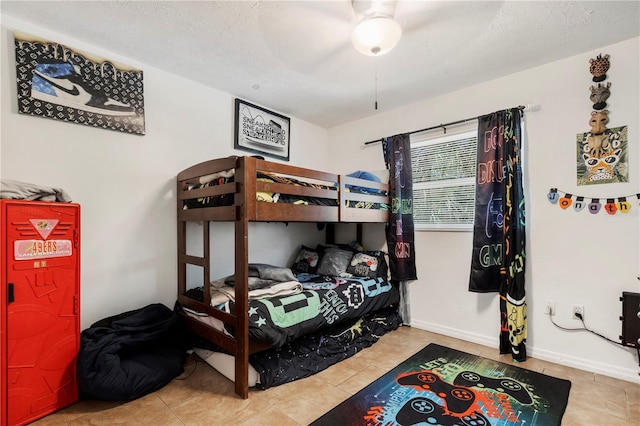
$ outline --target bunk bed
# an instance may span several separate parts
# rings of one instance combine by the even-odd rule
[[[362,241],[363,223],[383,223],[388,221],[388,184],[351,176],[335,174],[267,161],[261,158],[232,156],[203,162],[181,171],[177,176],[178,295],[176,308],[186,326],[197,335],[233,356],[235,391],[242,398],[248,398],[249,378],[249,355],[283,345],[300,336],[289,336],[282,340],[258,340],[250,332],[248,309],[255,309],[249,299],[250,266],[249,257],[249,222],[310,222],[325,225],[327,234],[326,243],[335,243],[335,223],[356,223],[357,240]],[[231,310],[224,310],[209,303],[215,290],[211,281],[210,223],[219,221],[234,222],[234,298]],[[203,256],[187,254],[187,222],[202,222]],[[187,287],[187,265],[195,265],[202,269],[202,298],[194,298]],[[390,304],[387,300],[371,307],[370,312]]]

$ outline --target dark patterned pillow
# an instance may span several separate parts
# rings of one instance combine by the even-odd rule
[[[294,273],[308,273],[313,274],[317,273],[318,268],[320,261],[321,255],[321,251],[315,249],[309,248],[303,245],[297,255],[291,268]]]
[[[379,277],[387,278],[387,264],[383,252],[379,251],[365,251],[361,252],[355,253],[348,266],[346,272],[354,276],[374,278]]]
[[[337,247],[326,247],[318,246],[322,248],[322,254],[317,273],[322,275],[333,276],[342,276],[345,274],[350,261],[353,256],[353,251],[347,250]]]

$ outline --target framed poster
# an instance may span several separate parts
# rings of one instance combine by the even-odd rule
[[[290,148],[290,118],[284,116],[236,98],[235,101],[235,115],[234,148],[252,152],[258,154],[281,159],[289,162]]]
[[[143,87],[143,72],[138,69],[73,49],[56,42],[14,31],[16,65],[18,112],[20,113],[127,133],[145,135],[145,121]]]
[[[577,185],[589,185],[628,182],[628,161],[627,157],[628,141],[628,126],[607,129],[600,135],[594,135],[590,132],[576,134],[577,150]],[[595,140],[596,150],[589,147],[590,140]]]

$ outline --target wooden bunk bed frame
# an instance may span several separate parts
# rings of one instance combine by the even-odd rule
[[[198,335],[219,346],[235,357],[235,392],[242,398],[248,398],[249,355],[270,348],[266,344],[249,340],[248,299],[248,282],[249,222],[314,222],[327,224],[327,242],[334,242],[334,224],[344,222],[357,223],[357,239],[362,242],[362,223],[388,222],[388,210],[380,210],[349,207],[347,203],[361,201],[388,204],[388,197],[378,194],[365,194],[347,191],[347,184],[387,192],[388,184],[297,167],[245,156],[210,160],[190,167],[177,174],[178,306],[205,313],[234,328],[234,336],[230,336],[186,315],[180,308],[179,311],[187,327]],[[210,284],[211,279],[210,221],[235,221],[235,311],[241,315],[230,314],[187,296],[187,265],[196,265],[203,269],[204,301],[211,301]],[[255,200],[258,192],[277,193],[322,198],[336,201],[337,205],[303,205],[287,203],[270,203]],[[186,222],[203,222],[203,257],[187,255]],[[225,194],[233,194],[234,202],[228,206],[185,209],[185,200],[219,196]],[[302,181],[337,187],[338,189],[323,189],[257,180],[257,172],[281,175]],[[189,189],[199,183],[201,177],[224,171],[235,168],[234,182],[197,189]]]

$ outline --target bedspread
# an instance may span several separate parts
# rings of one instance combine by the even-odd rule
[[[278,347],[308,333],[352,319],[361,317],[368,313],[399,303],[399,294],[397,288],[382,278],[340,278],[345,282],[335,288],[327,289],[306,290],[294,295],[249,300],[249,334],[250,338]],[[234,303],[229,301],[228,310],[234,313]]]

